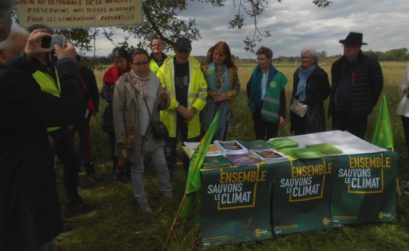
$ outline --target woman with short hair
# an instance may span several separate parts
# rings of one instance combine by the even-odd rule
[[[318,65],[318,58],[315,51],[311,49],[306,49],[301,51],[301,64],[294,73],[293,80],[293,87],[292,98],[290,108],[290,115],[291,129],[295,135],[325,131],[326,128],[325,121],[324,101],[330,94],[330,87],[327,73]]]
[[[249,100],[248,105],[252,113],[253,117],[254,128],[256,139],[267,140],[278,136],[278,127],[284,125],[285,121],[286,106],[285,105],[285,87],[288,81],[284,74],[277,70],[272,64],[273,53],[269,48],[261,47],[256,52],[258,64],[253,71],[250,79],[247,85],[247,92]]]

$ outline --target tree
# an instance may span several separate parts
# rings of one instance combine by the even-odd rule
[[[196,41],[201,37],[194,18],[183,20],[177,17],[180,11],[186,10],[189,1],[187,0],[144,0],[142,5],[144,13],[144,21],[142,25],[131,27],[131,26],[121,28],[130,34],[126,37],[121,45],[128,46],[128,38],[134,37],[139,39],[138,47],[140,46],[145,47],[154,33],[160,36],[166,42],[168,46],[172,46],[177,37],[184,36]],[[244,38],[243,42],[245,51],[254,52],[254,49],[262,39],[271,35],[269,31],[260,31],[257,24],[260,17],[268,5],[269,0],[189,0],[192,1],[196,1],[208,4],[213,7],[218,8],[223,7],[227,1],[233,1],[236,8],[235,13],[232,19],[229,23],[229,28],[236,29],[241,29],[245,24],[245,17],[249,17],[253,21],[254,31],[253,36]],[[110,40],[114,34],[113,29],[107,28],[99,28],[98,30],[90,29],[67,29],[58,31],[80,44],[81,48],[89,50],[91,46],[84,46],[84,44],[89,45],[91,41],[82,35],[85,33],[92,37],[93,33],[95,38],[95,33],[102,33]],[[332,3],[332,1],[326,0],[313,0],[312,3],[319,7],[326,7]],[[276,0],[280,2],[283,0]]]

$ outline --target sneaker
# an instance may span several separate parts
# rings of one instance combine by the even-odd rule
[[[150,214],[153,212],[152,209],[148,203],[149,202],[144,202],[146,203],[141,203],[139,206],[139,208],[143,213]]]

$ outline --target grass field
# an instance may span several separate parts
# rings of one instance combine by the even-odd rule
[[[112,169],[109,159],[108,139],[100,129],[99,118],[105,104],[101,104],[100,114],[92,121],[94,148],[97,166],[97,179],[87,177],[82,172],[80,179],[80,192],[85,201],[97,206],[97,210],[88,214],[64,220],[69,229],[58,236],[58,248],[63,251],[114,250],[163,250],[163,244],[171,224],[179,202],[184,190],[185,174],[180,166],[172,178],[175,189],[175,202],[165,202],[160,195],[158,182],[152,170],[148,168],[145,179],[147,189],[154,212],[151,216],[142,215],[138,210],[129,182],[112,182]],[[287,235],[263,242],[255,242],[217,247],[210,250],[409,250],[409,200],[399,196],[397,204],[399,221],[395,224],[373,224],[354,226],[343,226],[343,228]],[[384,75],[385,85],[383,93],[387,96],[394,134],[395,148],[400,156],[399,176],[408,176],[408,158],[400,118],[395,115],[396,106],[399,100],[397,88],[401,81],[406,63],[390,62],[382,62],[382,67]],[[238,139],[254,139],[251,117],[247,105],[245,87],[254,65],[239,65],[239,76],[243,90],[233,104],[233,120],[228,137]],[[198,224],[179,221],[168,247],[169,250],[200,250],[200,234]],[[292,74],[297,66],[293,64],[280,64],[275,66],[289,78],[289,84],[286,89],[288,98],[292,90]],[[371,139],[376,113],[376,109],[370,117],[367,139]],[[280,130],[280,135],[289,135],[288,122],[286,127]],[[96,71],[97,80],[102,80],[102,71]],[[321,65],[329,73],[330,64],[326,63]],[[61,191],[61,201],[65,200]]]

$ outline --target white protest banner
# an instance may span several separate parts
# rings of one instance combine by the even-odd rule
[[[94,27],[103,26],[123,26],[136,25],[142,23],[143,19],[142,6],[142,0],[16,0],[15,4],[17,11],[17,15],[21,26],[27,27],[33,24],[45,24],[54,28]]]

